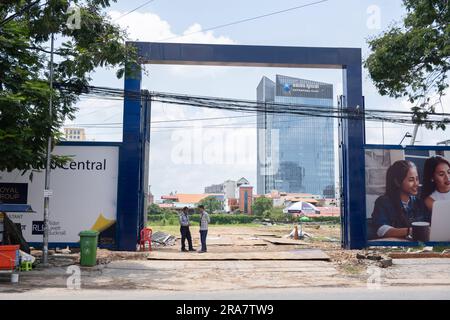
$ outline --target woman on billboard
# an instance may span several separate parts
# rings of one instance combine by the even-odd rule
[[[392,164],[387,171],[386,178],[386,189],[385,194],[381,196],[376,200],[372,216],[372,223],[375,228],[376,235],[380,238],[407,238],[411,233],[411,222],[422,221],[430,222],[431,216],[422,199],[418,198],[419,186],[419,178],[415,164],[409,161],[404,160],[400,160]]]
[[[427,159],[424,166],[424,177],[423,186],[422,197],[428,209],[431,211],[435,201],[444,200],[450,200],[450,162],[443,157],[439,156],[435,156]]]

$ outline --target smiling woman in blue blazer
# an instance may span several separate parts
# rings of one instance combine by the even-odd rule
[[[431,216],[426,207],[422,199],[418,198],[419,188],[419,178],[415,164],[409,161],[404,160],[400,160],[391,165],[387,171],[386,178],[386,192],[376,200],[372,216],[372,224],[375,229],[376,235],[380,238],[405,238],[409,236],[411,232],[411,223],[417,221],[423,221],[430,222]]]

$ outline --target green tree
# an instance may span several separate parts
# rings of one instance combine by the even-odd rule
[[[447,0],[402,0],[407,12],[403,20],[403,26],[396,25],[391,27],[381,35],[368,41],[371,52],[365,62],[365,66],[368,70],[371,77],[380,94],[396,98],[407,96],[410,103],[412,103],[413,121],[418,124],[424,124],[428,128],[440,128],[445,129],[445,124],[449,121],[448,117],[440,122],[426,122],[431,114],[435,113],[436,107],[442,103],[441,99],[449,85],[447,79],[450,66],[450,7]]]
[[[223,210],[223,206],[222,202],[217,199],[216,197],[212,196],[208,196],[200,201],[199,204],[204,206],[206,211],[209,213],[214,213],[214,212],[219,210]]]
[[[134,51],[125,45],[126,34],[111,22],[104,11],[110,4],[110,0],[56,0],[40,1],[21,0],[17,1],[3,1],[0,5],[0,155],[0,170],[27,170],[44,167],[46,159],[47,138],[52,135],[54,143],[60,138],[60,129],[66,119],[74,119],[75,104],[81,93],[85,92],[91,79],[89,74],[99,67],[118,67],[117,76],[121,78],[128,63],[135,61]],[[52,32],[56,38],[54,66],[54,89],[50,91],[49,78],[50,51],[49,42]],[[53,165],[67,161],[67,157],[52,157]],[[53,101],[53,117],[49,119],[49,99],[52,94]],[[79,16],[79,26],[69,22]],[[76,4],[79,9],[73,11],[67,10]]]
[[[266,211],[270,211],[273,207],[273,203],[271,199],[270,199],[263,196],[255,199],[253,204],[252,207],[253,214],[257,216],[262,217]]]
[[[153,203],[148,206],[148,211],[147,211],[149,215],[162,214],[163,212],[162,210],[157,204]]]

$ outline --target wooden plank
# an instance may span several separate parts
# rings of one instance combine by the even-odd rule
[[[207,242],[207,246],[267,246],[268,244],[267,242],[261,241],[240,241],[238,242],[233,243],[231,242]]]
[[[207,244],[207,246],[232,246],[235,244],[231,242],[219,241],[208,241]]]
[[[281,238],[280,239],[276,238],[277,239],[269,238],[262,238],[262,240],[269,242],[276,245],[306,245],[310,244],[301,240],[287,239],[286,237],[285,239]]]
[[[148,260],[322,260],[329,261],[330,259],[323,251],[316,249],[300,249],[298,250],[280,252],[221,252],[193,253],[183,253],[179,252],[175,253],[171,252],[153,251],[149,253]]]
[[[413,259],[422,258],[450,258],[450,253],[445,253],[443,254],[441,253],[427,252],[424,252],[420,253],[389,253],[389,257],[393,259],[408,259],[415,258]]]
[[[254,233],[253,235],[257,237],[271,237],[280,238],[282,237],[278,234],[268,233]]]

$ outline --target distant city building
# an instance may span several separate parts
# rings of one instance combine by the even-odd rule
[[[239,179],[236,183],[237,187],[241,187],[240,186],[245,184],[249,184],[249,181],[245,178],[243,177]]]
[[[205,193],[220,193],[225,195],[225,198],[230,199],[234,199],[238,198],[237,192],[237,188],[238,188],[242,185],[249,184],[249,181],[245,178],[243,177],[236,181],[232,180],[227,180],[223,183],[221,184],[217,184],[205,187]]]
[[[254,198],[265,197],[271,199],[274,207],[282,207],[285,209],[289,207],[295,203],[303,202],[304,203],[309,203],[316,206],[322,216],[340,216],[340,208],[337,202],[337,199],[333,198],[328,199],[324,198],[320,195],[316,195],[303,193],[292,193],[280,192],[276,190],[272,190],[270,193],[263,195],[258,195]]]
[[[311,106],[322,108],[333,108],[333,86],[330,84],[278,75],[275,82],[266,77],[262,78],[257,88],[257,100],[260,108],[265,108],[266,112],[258,112],[257,119],[258,132],[257,137],[257,194],[266,194],[274,190],[291,193],[306,193],[317,194],[323,197],[335,198],[334,124],[334,118],[308,116]],[[299,111],[305,110],[305,115],[300,116],[276,113],[278,104],[295,104],[295,108]]]
[[[252,214],[253,194],[253,187],[245,184],[239,187],[239,208],[241,212],[241,213],[250,215]]]
[[[162,202],[157,204],[162,208],[167,208],[172,209],[177,211],[181,211],[184,207],[188,207],[189,209],[193,209],[197,207],[200,201],[210,196],[214,196],[215,198],[223,203],[224,201],[224,194],[184,194],[178,193],[176,194],[165,195],[161,196]]]
[[[224,189],[224,185],[222,184],[215,184],[217,185],[213,185],[205,187],[204,191],[206,192],[204,193],[223,193]]]
[[[64,128],[65,138],[68,141],[84,141],[86,140],[85,129],[81,128]]]
[[[236,191],[237,183],[236,181],[228,180],[223,183],[223,192],[225,196],[225,198],[230,199],[235,199],[236,197]]]

